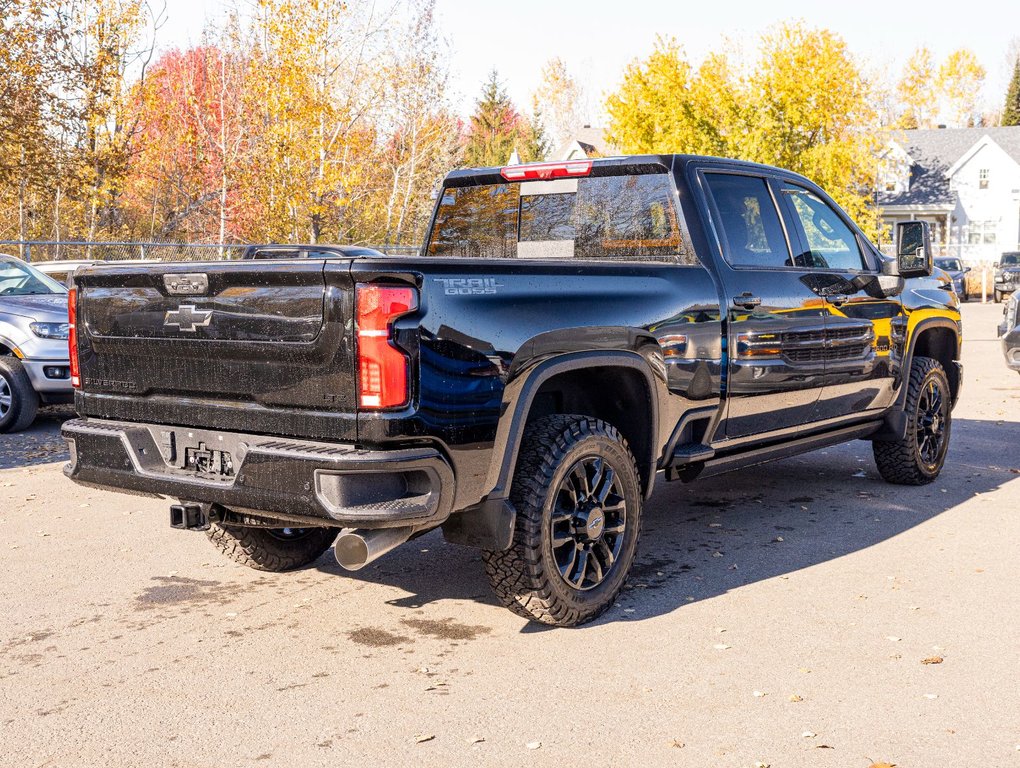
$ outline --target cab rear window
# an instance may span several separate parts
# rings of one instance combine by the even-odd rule
[[[444,188],[426,250],[427,255],[482,258],[567,259],[618,261],[679,261],[685,252],[679,221],[673,201],[673,188],[668,174],[638,174]]]

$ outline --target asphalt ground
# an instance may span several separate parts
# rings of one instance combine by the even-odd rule
[[[65,452],[57,431],[67,409],[49,409],[30,432],[0,438],[0,766],[557,766],[866,767],[1020,766],[1020,377],[1005,368],[994,332],[1002,308],[971,303],[964,308],[966,384],[956,411],[948,463],[938,482],[918,489],[887,485],[878,476],[865,441],[687,485],[660,483],[646,509],[638,564],[618,605],[593,624],[568,631],[531,625],[494,603],[477,552],[445,543],[437,532],[414,540],[356,574],[343,573],[328,554],[305,571],[264,575],[225,560],[200,534],[170,530],[165,501],[78,488],[61,475]]]

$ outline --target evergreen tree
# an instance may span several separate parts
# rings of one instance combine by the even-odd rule
[[[544,160],[549,152],[549,144],[546,136],[544,124],[540,107],[536,104],[534,113],[530,120],[521,120],[520,141],[516,144],[521,162],[534,162]]]
[[[1014,71],[1007,92],[1005,105],[1002,116],[1001,123],[1002,126],[1020,126],[1020,57],[1018,57],[1015,66]]]
[[[475,112],[470,119],[468,135],[464,150],[464,164],[469,167],[501,166],[507,163],[513,150],[519,146],[521,118],[500,81],[497,70],[493,70],[483,88],[482,97],[478,100]]]

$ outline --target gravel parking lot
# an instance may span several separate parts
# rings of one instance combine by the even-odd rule
[[[1020,515],[1020,377],[1005,368],[995,334],[1002,307],[969,303],[964,309],[966,385],[955,416],[948,466],[937,483],[919,489],[887,485],[877,476],[868,442],[859,442],[687,486],[661,483],[647,509],[639,563],[618,606],[594,624],[569,631],[529,625],[493,602],[476,552],[445,543],[438,533],[413,541],[357,574],[345,574],[328,555],[306,570],[280,575],[252,572],[221,557],[201,535],[170,530],[166,502],[78,488],[63,477],[59,424],[70,412],[51,408],[30,432],[0,438],[0,766],[18,766],[606,765],[779,766],[1020,766]]]

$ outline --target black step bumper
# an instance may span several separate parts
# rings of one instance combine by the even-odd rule
[[[89,418],[66,421],[61,433],[69,445],[71,459],[64,469],[65,475],[82,485],[212,504],[284,520],[363,528],[438,524],[450,515],[454,493],[454,474],[442,453],[430,447],[383,451],[363,450],[350,445]]]

